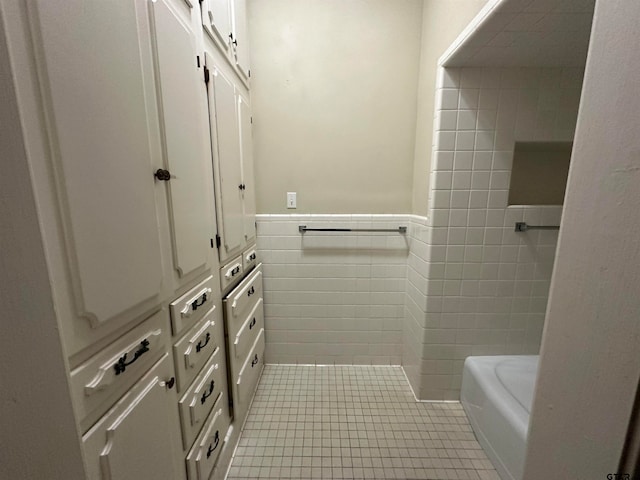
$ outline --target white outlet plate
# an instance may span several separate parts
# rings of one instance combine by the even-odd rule
[[[287,192],[287,208],[289,209],[293,209],[297,208],[297,201],[296,196],[297,196],[296,192]]]

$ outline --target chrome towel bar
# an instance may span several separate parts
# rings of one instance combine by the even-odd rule
[[[525,232],[529,230],[535,229],[540,230],[559,230],[560,226],[537,226],[529,225],[525,222],[516,222],[515,225],[515,231],[518,232]]]
[[[309,228],[305,225],[299,225],[299,233],[304,233],[308,231],[325,232],[376,232],[395,233],[406,234],[407,230],[407,226],[401,226],[396,229],[369,229],[335,228]]]

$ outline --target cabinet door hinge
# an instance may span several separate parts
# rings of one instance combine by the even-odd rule
[[[204,80],[205,84],[208,84],[209,82],[210,77],[209,70],[205,64],[204,69]]]
[[[210,244],[211,248],[214,248],[214,241],[212,237],[210,240]]]
[[[220,236],[216,234],[215,238],[216,248],[218,248],[219,249],[221,245],[221,240]]]
[[[198,54],[196,57],[197,63],[197,67],[200,68],[200,59]]]

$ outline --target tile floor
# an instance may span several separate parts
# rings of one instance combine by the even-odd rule
[[[232,479],[404,479],[500,480],[475,438],[462,407],[459,403],[416,403],[400,367],[329,366],[327,367],[267,365],[262,377],[227,478]]]

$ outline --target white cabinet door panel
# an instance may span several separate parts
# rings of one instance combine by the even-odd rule
[[[86,2],[82,0],[59,2],[40,0],[36,2],[42,66],[48,83],[44,95],[63,229],[77,316],[90,320],[91,327],[98,327],[112,320],[133,317],[159,301],[162,279],[158,218],[154,193],[153,163],[151,156],[149,115],[146,102],[152,81],[142,67],[141,58],[148,36],[145,5],[138,2]]]
[[[253,152],[252,148],[251,111],[247,102],[242,96],[238,96],[239,129],[240,133],[242,165],[242,176],[244,203],[244,233],[246,242],[249,243],[255,238],[256,234],[255,224],[256,206],[254,176]]]
[[[208,201],[207,180],[207,162],[210,162],[208,122],[202,107],[206,99],[204,82],[196,62],[195,36],[188,26],[184,24],[168,0],[159,0],[152,2],[155,36],[157,86],[159,91],[161,120],[166,165],[173,177],[168,183],[174,252],[174,264],[181,277],[196,270],[205,268],[209,257],[213,215]]]
[[[214,100],[210,99],[210,115],[215,114],[211,123],[216,126],[216,133],[215,138],[217,145],[220,192],[222,216],[222,247],[227,254],[240,248],[244,243],[244,231],[243,219],[241,161],[238,127],[234,86],[219,70],[212,68],[212,78],[213,92]],[[215,111],[211,109],[213,103]]]
[[[249,77],[250,64],[247,19],[247,11],[246,0],[233,0],[233,20],[234,42],[234,48],[236,63],[239,69],[247,80]]]
[[[145,375],[83,438],[89,478],[107,480],[150,479],[166,479],[179,480],[185,477],[184,469],[177,460],[180,450],[178,441],[180,435],[175,390],[168,390],[164,383],[171,375],[171,359],[166,353],[162,360]]]
[[[207,31],[218,39],[221,44],[227,49],[229,45],[229,36],[231,32],[231,11],[230,0],[204,0],[202,4],[202,13],[203,23]]]

